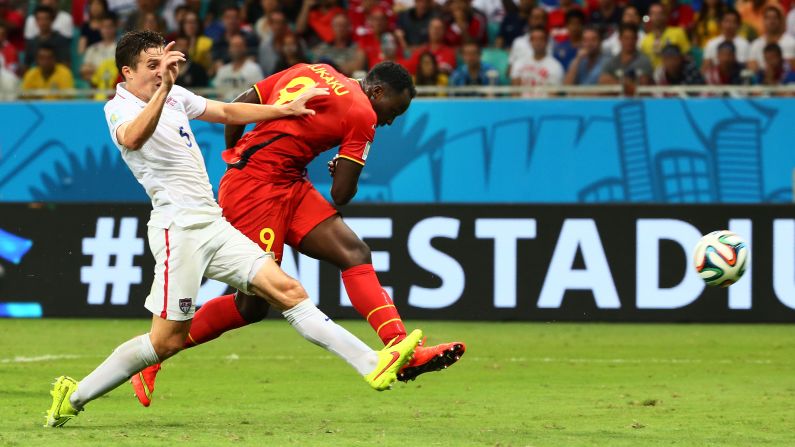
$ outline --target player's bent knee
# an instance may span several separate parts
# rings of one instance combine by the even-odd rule
[[[288,309],[293,307],[304,300],[308,299],[308,294],[301,284],[296,280],[289,278],[282,286],[281,295],[279,300],[284,308]]]
[[[262,320],[266,317],[270,307],[269,303],[265,300],[258,297],[245,294],[238,292],[235,303],[240,314],[247,323],[254,323]]]
[[[162,361],[170,357],[175,355],[182,350],[185,343],[185,338],[177,335],[161,338],[151,340],[153,347],[160,361]]]

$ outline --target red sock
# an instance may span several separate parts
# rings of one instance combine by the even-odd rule
[[[235,303],[235,295],[231,294],[215,298],[206,302],[195,314],[191,326],[188,337],[183,348],[189,348],[212,340],[218,337],[225,332],[244,326],[248,324],[240,314]]]
[[[385,345],[392,341],[398,342],[406,338],[406,331],[402,321],[392,300],[382,287],[371,264],[363,264],[348,269],[342,272],[342,279],[353,307],[363,316],[374,329]]]

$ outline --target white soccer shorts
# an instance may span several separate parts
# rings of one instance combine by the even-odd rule
[[[154,314],[168,320],[181,321],[192,319],[195,312],[195,304],[203,276],[223,282],[247,294],[252,294],[249,288],[249,279],[253,277],[254,269],[262,265],[270,255],[228,223],[222,216],[214,221],[205,225],[184,228],[174,225],[167,229],[148,227],[148,236],[150,248],[155,258],[155,275],[151,290],[145,302],[145,307]]]

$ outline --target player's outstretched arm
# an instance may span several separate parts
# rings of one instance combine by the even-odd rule
[[[224,135],[226,147],[230,148],[235,146],[244,133],[245,129],[245,125],[226,124],[224,128]],[[239,95],[231,102],[236,103],[241,103],[260,104],[260,97],[256,90],[252,87]]]
[[[209,100],[205,112],[198,119],[206,121],[226,124],[241,125],[293,116],[314,115],[315,111],[306,107],[308,101],[317,96],[324,96],[329,94],[328,88],[312,88],[290,103],[279,105],[264,105],[239,102],[227,103]]]

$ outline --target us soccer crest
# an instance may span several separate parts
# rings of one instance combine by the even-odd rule
[[[184,299],[179,299],[179,307],[182,312],[186,314],[190,311],[192,304],[192,298],[182,298]]]

